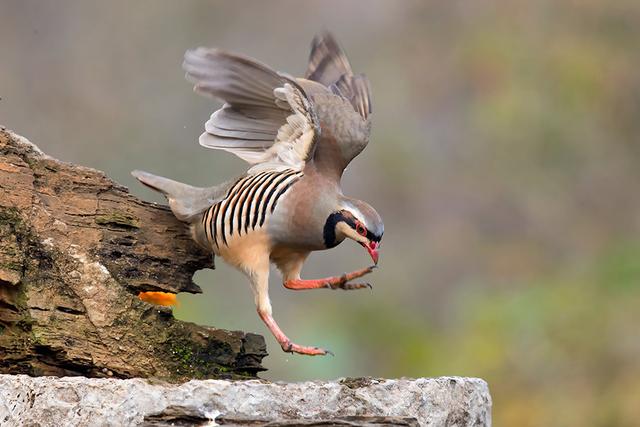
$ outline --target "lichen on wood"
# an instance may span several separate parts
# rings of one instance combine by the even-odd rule
[[[23,138],[0,127],[0,373],[25,373],[31,375],[71,375],[129,377],[153,377],[171,380],[194,378],[252,378],[262,369],[261,360],[266,354],[264,339],[254,334],[205,327],[175,320],[170,308],[148,304],[137,297],[139,292],[152,291],[200,293],[201,289],[191,280],[195,271],[212,266],[212,258],[192,241],[185,226],[174,218],[166,207],[139,200],[99,171],[59,161],[47,156]]]

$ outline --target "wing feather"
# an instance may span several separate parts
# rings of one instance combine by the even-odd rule
[[[331,89],[333,93],[347,99],[365,121],[372,112],[371,105],[371,94],[369,81],[364,74],[354,75],[350,64],[345,53],[336,40],[329,32],[323,32],[315,37],[313,41],[307,70],[305,78],[318,82]]]
[[[311,155],[319,128],[313,107],[302,88],[287,75],[279,73],[252,59],[215,49],[198,48],[187,52],[183,66],[188,80],[194,83],[196,92],[224,100],[225,106],[213,113],[205,125],[205,131],[199,139],[200,144],[208,148],[219,149],[231,152],[251,164],[257,164],[250,171],[262,170],[284,166],[302,168]]]
[[[305,74],[305,79],[316,81],[328,87],[338,81],[343,74],[352,74],[351,66],[346,55],[335,39],[330,33],[326,31],[315,36],[312,42],[311,50],[307,70]]]
[[[255,166],[249,172],[261,171],[273,164],[286,164],[298,169],[302,169],[306,161],[312,158],[320,130],[317,118],[311,104],[300,88],[292,83],[285,83],[284,88],[278,88],[273,92],[280,102],[286,100],[287,104],[291,106],[293,113],[287,117],[286,122],[279,128],[275,142],[264,154],[264,164]]]
[[[195,91],[201,94],[222,99],[232,105],[251,107],[273,107],[273,89],[282,85],[282,78],[267,66],[249,58],[217,49],[201,48],[194,49],[186,52],[183,66],[188,80],[195,84]]]
[[[372,112],[371,103],[371,93],[369,80],[364,74],[352,75],[344,74],[339,80],[330,86],[330,89],[333,93],[343,97],[349,101],[355,110],[359,113],[362,118],[367,119]]]

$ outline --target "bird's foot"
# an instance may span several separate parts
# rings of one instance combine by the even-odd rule
[[[330,287],[332,289],[336,289],[351,290],[367,288],[372,289],[372,286],[368,283],[349,283],[350,281],[368,274],[378,267],[374,265],[349,273],[345,273],[338,278],[331,278],[335,280],[328,280],[326,287]]]
[[[314,356],[321,355],[330,355],[334,356],[333,352],[318,347],[304,346],[293,343],[289,340],[281,343],[282,350],[286,352]]]
[[[303,346],[293,343],[284,333],[279,327],[273,318],[270,312],[258,309],[258,314],[272,333],[285,352],[314,356],[321,355],[333,354],[331,351],[316,347]]]
[[[342,276],[311,280],[302,280],[300,279],[288,280],[284,282],[284,286],[289,289],[296,290],[316,289],[325,288],[350,290],[355,289],[361,289],[367,287],[371,289],[371,285],[366,283],[357,283],[353,284],[347,282],[363,276],[373,271],[377,266],[371,266],[352,272],[343,274]]]

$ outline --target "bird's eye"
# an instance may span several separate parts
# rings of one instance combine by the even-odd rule
[[[361,223],[357,223],[356,225],[356,229],[357,233],[363,236],[367,235],[366,234],[366,229]]]

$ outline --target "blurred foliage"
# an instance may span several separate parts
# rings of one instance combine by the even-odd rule
[[[271,292],[276,318],[291,338],[300,343],[327,346],[337,354],[335,358],[304,358],[283,354],[270,336],[266,378],[289,380],[365,375],[379,376],[472,375],[488,380],[494,400],[494,419],[497,426],[633,426],[640,417],[640,203],[640,49],[640,2],[628,0],[609,2],[593,0],[401,2],[353,1],[270,2],[164,1],[109,2],[0,0],[0,122],[28,137],[54,156],[103,169],[144,198],[160,199],[136,185],[127,171],[145,169],[201,186],[222,181],[243,171],[243,163],[224,153],[202,151],[195,142],[204,121],[218,103],[193,95],[179,67],[185,49],[205,44],[242,52],[297,75],[304,70],[308,42],[319,29],[330,28],[342,41],[357,71],[365,71],[373,82],[374,130],[371,146],[351,165],[344,178],[345,192],[369,201],[384,215],[386,228],[380,269],[371,276],[374,292],[286,292],[274,277]],[[215,272],[203,271],[195,277],[206,293],[198,296],[180,295],[176,316],[221,327],[267,332],[256,317],[247,283],[242,276],[220,262]],[[358,268],[368,262],[365,253],[349,243],[310,258],[303,275],[316,278]]]

